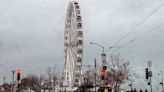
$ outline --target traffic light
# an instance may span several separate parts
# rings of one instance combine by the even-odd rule
[[[21,76],[21,70],[19,68],[17,71],[17,81],[19,81]]]
[[[101,72],[101,79],[104,80],[105,80],[105,73],[103,69]]]
[[[145,76],[147,80],[149,76],[148,68],[145,68]]]
[[[103,66],[103,70],[107,70],[107,66]]]

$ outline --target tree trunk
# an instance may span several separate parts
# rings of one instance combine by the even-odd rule
[[[117,89],[118,82],[116,82],[115,88],[115,92],[118,92],[118,87]]]
[[[55,89],[56,85],[54,85],[54,92],[55,92],[56,88]]]

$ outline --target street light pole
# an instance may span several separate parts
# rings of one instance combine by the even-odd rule
[[[14,91],[14,78],[15,70],[12,70],[13,79],[12,80],[12,84],[11,82],[12,86],[12,92]]]
[[[3,84],[5,84],[6,77],[3,77]]]
[[[96,92],[96,72],[97,74],[96,66],[97,68],[96,61],[96,57],[95,60],[95,92]]]
[[[105,70],[107,70],[106,61],[106,54],[104,53],[105,51],[104,50],[104,46],[103,46],[100,44],[91,42],[89,43],[97,46],[98,46],[102,48],[102,52],[101,56],[102,62],[102,70],[104,70],[104,74],[105,80],[103,80],[103,82],[101,84],[104,89],[107,85],[106,83],[107,79],[106,81],[106,75]]]
[[[104,46],[101,45],[101,44],[90,42],[90,44],[98,46],[102,48],[102,52],[101,56],[102,62],[102,70],[106,71],[107,70],[106,61],[106,56],[105,52],[104,48],[105,50]],[[103,82],[101,84],[103,88],[106,88],[108,84],[107,85],[106,72],[104,72],[105,74],[104,73],[105,81],[103,78]],[[118,46],[114,46],[110,47],[110,51],[112,48],[121,48]]]
[[[13,78],[12,82],[13,82],[14,85],[14,78],[15,70],[12,70]]]
[[[162,85],[162,92],[164,92],[163,79],[163,75],[162,71],[159,71],[158,74],[159,76],[161,72],[162,82],[159,83]]]
[[[90,42],[90,44],[92,44],[93,46],[93,44],[98,46],[102,48],[102,52],[104,55],[105,49],[104,51],[104,46],[101,45],[101,44]]]
[[[149,68],[148,74],[150,85],[150,92],[152,92],[152,73],[151,69],[152,65],[152,61],[148,61],[148,65],[147,63],[148,67],[148,70]]]
[[[164,92],[163,80],[163,74],[161,70],[162,82],[162,92]]]

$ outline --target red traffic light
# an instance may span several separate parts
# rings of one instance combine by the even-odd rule
[[[19,68],[17,71],[17,74],[21,74],[21,70]]]
[[[101,71],[101,72],[102,77],[103,76],[105,75],[104,70]]]
[[[19,68],[17,71],[17,79],[19,82],[21,74],[21,70]]]

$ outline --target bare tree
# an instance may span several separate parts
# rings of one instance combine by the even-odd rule
[[[48,81],[48,85],[49,91],[52,90],[52,85],[53,87],[55,92],[56,82],[58,78],[57,77],[56,66],[54,64],[54,67],[48,67],[47,69]]]
[[[58,73],[61,73],[56,71],[56,65],[54,65],[53,70],[53,77],[52,75],[53,85],[54,91],[56,91],[55,87],[56,87],[57,82],[59,75]]]
[[[39,76],[34,74],[28,74],[27,76],[22,78],[20,88],[22,90],[26,90],[28,89],[32,90],[30,89],[35,90],[35,92],[40,92],[43,87],[44,80],[44,76],[42,75]]]
[[[32,81],[28,78],[22,78],[21,83],[21,89],[28,90],[26,89],[30,88],[31,82]]]
[[[47,84],[49,91],[50,92],[50,91],[52,88],[52,78],[53,74],[52,67],[48,67],[47,69],[48,81],[48,86]]]
[[[56,75],[53,75],[53,79],[52,77],[53,81],[54,92],[55,92],[56,88],[55,90],[56,84],[58,79]]]
[[[34,74],[31,74],[26,77],[29,79],[30,83],[30,89],[32,89],[36,91],[36,92],[41,90],[40,84],[40,80],[39,76],[38,76]]]
[[[120,86],[121,84],[126,83],[124,82],[128,80],[133,81],[133,79],[136,74],[132,69],[132,67],[130,67],[130,65],[129,61],[125,61],[124,59],[119,56],[121,55],[112,55],[110,56],[109,67],[108,76],[109,82],[114,89],[118,92],[119,92]]]
[[[45,80],[45,76],[43,75],[41,75],[37,78],[40,78],[38,80],[38,84],[41,90],[44,86],[43,87]]]

